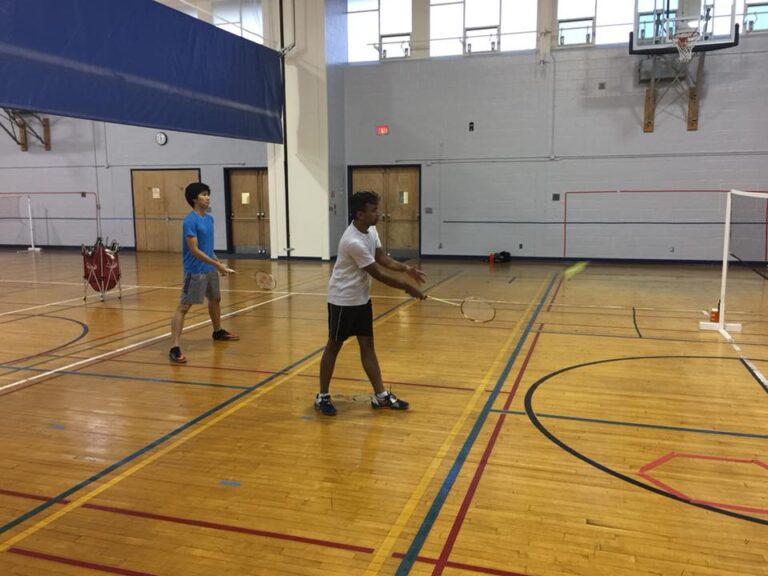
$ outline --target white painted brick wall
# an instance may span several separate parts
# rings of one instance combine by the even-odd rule
[[[505,249],[518,256],[563,257],[563,194],[574,190],[768,188],[768,35],[751,35],[736,48],[706,54],[698,131],[687,132],[685,105],[672,88],[657,108],[655,132],[648,134],[642,132],[644,88],[637,80],[638,56],[628,55],[626,47],[556,50],[553,61],[539,67],[534,54],[502,54],[352,65],[346,71],[346,147],[348,165],[412,163],[422,164],[422,253],[426,255],[483,255]],[[630,195],[569,198],[570,218],[619,224],[569,225],[567,255],[588,258],[715,260],[721,259],[723,203],[719,193]],[[375,124],[390,124],[390,136],[375,137]],[[475,122],[475,132],[468,132],[469,121]],[[551,199],[554,193],[561,194],[559,203]]]

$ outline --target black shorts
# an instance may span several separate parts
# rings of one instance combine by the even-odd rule
[[[337,343],[341,343],[351,336],[356,336],[373,337],[373,327],[372,304],[370,300],[366,304],[355,306],[337,306],[328,302],[328,313],[329,339]]]

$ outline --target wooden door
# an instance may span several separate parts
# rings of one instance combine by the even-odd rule
[[[419,167],[395,167],[386,169],[386,195],[385,210],[382,217],[386,220],[387,244],[387,254],[397,258],[414,258],[419,256],[419,180]]]
[[[136,251],[173,252],[182,252],[182,222],[191,209],[184,196],[184,190],[189,183],[199,181],[199,170],[132,170],[132,181],[136,247]]]
[[[238,254],[253,254],[264,257],[270,257],[270,225],[269,212],[268,173],[266,169],[245,169],[243,170],[230,170],[229,175],[229,187],[230,223],[232,234],[232,251]]]
[[[363,191],[374,191],[381,197],[379,209],[380,217],[377,226],[383,249],[387,254],[397,258],[411,258],[419,256],[419,225],[420,179],[419,167],[411,166],[392,166],[388,167],[352,168],[352,192]]]

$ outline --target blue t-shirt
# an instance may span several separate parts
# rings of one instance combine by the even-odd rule
[[[183,222],[183,236],[182,240],[183,248],[183,262],[185,274],[190,273],[194,274],[207,273],[215,270],[215,267],[196,258],[190,251],[187,242],[187,237],[197,237],[198,247],[201,251],[211,258],[215,259],[214,250],[214,222],[213,217],[208,214],[201,216],[196,212],[192,210],[185,218]]]

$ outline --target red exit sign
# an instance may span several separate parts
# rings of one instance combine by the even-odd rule
[[[389,126],[387,125],[377,125],[376,128],[376,135],[379,136],[385,136],[389,134]]]

